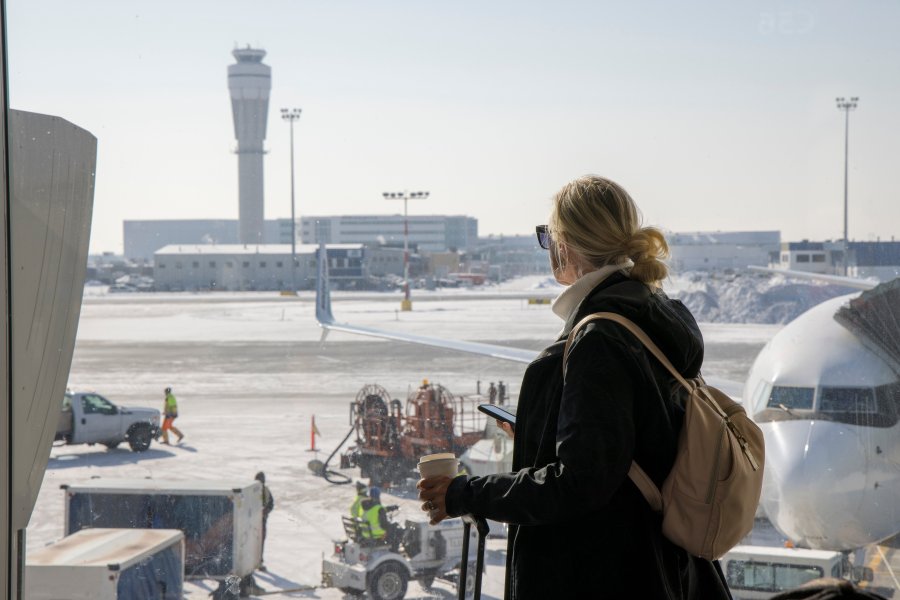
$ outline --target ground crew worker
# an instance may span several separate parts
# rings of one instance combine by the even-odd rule
[[[178,410],[177,401],[172,392],[172,387],[166,387],[164,391],[165,396],[163,414],[164,412],[164,419],[161,432],[163,444],[169,445],[168,431],[171,430],[178,436],[177,442],[180,443],[185,436],[179,429],[174,426],[174,421],[178,416]]]
[[[505,384],[501,381],[499,381],[498,386],[498,404],[502,406],[505,404],[507,397],[507,389]]]
[[[489,403],[493,405],[496,403],[497,393],[497,389],[494,382],[490,382],[489,389]]]
[[[367,488],[365,484],[359,481],[355,483],[357,495],[350,508],[350,515],[354,518],[362,518],[364,514],[364,510],[362,508],[362,501],[368,497],[367,492]]]
[[[369,497],[362,501],[363,519],[368,523],[369,527],[363,530],[363,537],[376,540],[382,540],[394,548],[398,548],[402,537],[402,529],[388,520],[386,508],[380,503],[380,488],[372,486],[369,490]]]

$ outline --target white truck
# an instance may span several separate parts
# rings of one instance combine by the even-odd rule
[[[117,406],[96,392],[67,392],[64,398],[55,436],[55,440],[62,441],[66,444],[102,444],[111,449],[126,441],[134,452],[143,452],[149,448],[153,439],[158,435],[160,424],[160,410],[148,408]]]
[[[852,567],[846,555],[837,551],[816,550],[797,548],[738,545],[719,560],[733,597],[737,600],[767,599],[778,593],[795,588],[815,579],[824,578],[841,578],[853,581],[873,581],[873,571],[867,567]]]
[[[86,529],[64,538],[50,545],[27,554],[25,570],[25,600],[53,600],[64,598],[71,600],[129,600],[139,598],[152,598],[162,600],[181,600],[183,596],[184,562],[184,535],[178,530],[116,529]]]
[[[213,593],[214,600],[234,597],[231,588],[239,587],[242,598],[250,594],[246,577],[261,565],[263,500],[261,483],[233,480],[211,481],[195,481],[114,478],[62,485],[65,496],[65,520],[64,533],[68,535],[89,528],[179,529],[185,536],[184,574],[186,579],[210,579],[218,581],[220,588]]]

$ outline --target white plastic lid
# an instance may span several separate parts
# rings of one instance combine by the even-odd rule
[[[455,460],[456,458],[455,453],[438,453],[424,456],[419,459],[419,464],[423,464],[423,463],[441,460]]]

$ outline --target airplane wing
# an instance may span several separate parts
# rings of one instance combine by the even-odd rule
[[[530,363],[538,355],[537,351],[480,343],[446,339],[377,329],[336,322],[332,312],[328,277],[327,258],[324,244],[320,244],[317,255],[316,308],[316,318],[323,331],[323,340],[329,331],[337,331],[442,348],[460,351],[523,363]]]
[[[454,350],[527,364],[534,360],[539,353],[532,350],[480,343],[417,335],[371,328],[336,322],[332,313],[328,275],[327,256],[324,244],[320,244],[317,256],[316,304],[316,319],[323,331],[323,341],[329,331],[343,332]],[[743,383],[712,377],[705,377],[706,382],[718,388],[736,400],[740,400]]]
[[[791,270],[777,269],[767,267],[753,266],[749,266],[749,270],[783,275],[787,277],[816,280],[862,290],[870,290],[876,287],[880,283],[871,281],[848,277],[807,272]]]

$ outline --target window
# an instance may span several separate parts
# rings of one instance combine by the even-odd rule
[[[215,268],[216,266],[216,261],[209,261],[209,267],[211,268]]]
[[[824,254],[813,254],[812,257],[812,262],[817,263],[823,263],[827,260]]]
[[[195,269],[200,267],[200,265],[199,261],[193,261],[192,263],[192,267],[195,268]]]
[[[880,411],[896,416],[900,416],[900,381],[880,386],[876,388],[875,392],[877,404]]]
[[[727,584],[735,589],[756,590],[772,592],[781,591],[794,588],[812,580],[823,576],[823,571],[821,567],[806,565],[795,565],[736,560],[730,560],[727,565],[726,576]]]
[[[771,391],[767,405],[768,407],[773,408],[802,409],[809,410],[813,409],[814,388],[809,388],[778,386],[774,386]]]
[[[873,388],[855,388],[821,387],[819,394],[819,410],[823,412],[837,412],[870,413],[876,412],[875,396]]]
[[[166,264],[161,262],[157,264],[157,268],[163,269],[166,268]]]
[[[261,269],[262,268],[266,268],[267,264],[266,261],[260,261],[259,265]]]
[[[245,268],[249,268],[250,266],[250,262],[248,261],[243,261],[242,263],[242,267]]]
[[[231,268],[233,267],[233,262],[231,261],[226,261],[225,263],[225,267],[230,269]]]
[[[281,261],[276,261],[276,262],[275,266],[278,268],[282,268],[283,266],[283,262]]]
[[[796,262],[799,263],[809,263],[810,261],[810,255],[806,254],[797,254],[796,258]]]
[[[85,414],[96,414],[113,415],[117,414],[117,408],[101,396],[94,394],[83,394],[81,398],[82,404],[82,409]]]

